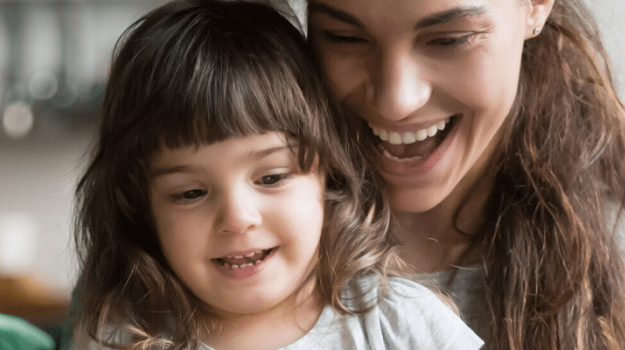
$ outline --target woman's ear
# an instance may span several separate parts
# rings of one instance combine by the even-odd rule
[[[526,27],[525,39],[529,39],[539,35],[543,28],[546,21],[550,14],[555,1],[556,0],[527,0],[528,4],[525,6],[528,6],[527,10]]]

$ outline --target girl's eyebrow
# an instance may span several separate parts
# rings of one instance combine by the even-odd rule
[[[152,179],[162,176],[178,173],[185,173],[198,172],[200,171],[199,167],[196,167],[188,165],[181,165],[177,166],[156,168],[149,174]]]
[[[283,145],[269,148],[250,153],[245,157],[244,161],[251,160],[259,160],[272,154],[283,151],[287,150],[292,153],[294,147],[298,146],[295,144],[290,146],[288,145]]]
[[[468,6],[466,7],[458,7],[448,10],[436,13],[429,16],[418,21],[414,28],[416,30],[435,25],[446,23],[463,17],[480,15],[486,12],[486,8],[483,6]],[[335,19],[360,28],[364,28],[364,26],[360,20],[354,16],[346,12],[326,4],[315,1],[309,1],[309,13],[317,13],[324,14]]]
[[[153,179],[157,177],[162,176],[168,175],[176,173],[182,173],[186,172],[190,173],[201,172],[203,167],[193,165],[181,164],[183,165],[178,165],[167,167],[156,168],[150,172],[150,177]],[[247,154],[238,161],[243,162],[257,161],[263,158],[282,151],[288,150],[289,152],[293,152],[293,147],[296,147],[298,145],[282,145],[280,146],[272,147],[251,152]]]

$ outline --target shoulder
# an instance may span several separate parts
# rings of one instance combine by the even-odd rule
[[[482,340],[431,290],[420,284],[406,279],[393,278],[389,281],[386,295],[368,312],[360,315],[351,315],[342,320],[353,331],[360,332],[371,348],[400,349],[479,349],[483,344]],[[374,302],[377,298],[379,292],[378,279],[374,277],[368,277],[357,280],[347,292],[352,297],[356,297],[359,291],[363,292],[364,300],[368,303]],[[353,334],[354,338],[359,335]]]

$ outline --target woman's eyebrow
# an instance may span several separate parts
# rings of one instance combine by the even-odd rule
[[[364,26],[355,16],[326,4],[314,1],[309,1],[308,9],[309,13],[317,13],[324,14],[330,17],[335,19],[355,26],[360,28],[364,28]]]
[[[418,21],[414,28],[415,30],[439,24],[447,23],[456,19],[471,16],[475,16],[480,15],[486,12],[486,8],[483,6],[473,6],[471,7],[459,7],[433,14]],[[315,1],[310,1],[308,9],[310,14],[317,13],[324,14],[335,19],[355,26],[360,28],[364,28],[364,26],[360,20],[354,16],[344,11],[338,9],[326,4]]]
[[[415,30],[420,29],[431,26],[450,22],[457,19],[466,17],[471,16],[477,16],[482,14],[486,12],[486,8],[483,6],[474,6],[472,7],[458,7],[431,15],[418,21],[414,28]]]

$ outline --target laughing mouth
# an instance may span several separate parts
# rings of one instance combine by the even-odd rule
[[[426,158],[433,153],[448,135],[457,123],[461,115],[455,115],[445,119],[427,128],[421,129],[414,132],[408,132],[400,133],[387,131],[377,127],[371,126],[372,133],[380,140],[378,148],[383,156],[388,159],[401,162],[408,162]]]
[[[252,266],[257,265],[263,261],[268,255],[277,248],[269,248],[271,249],[261,250],[244,255],[238,255],[213,259],[218,265],[227,267],[234,270],[248,267]]]

